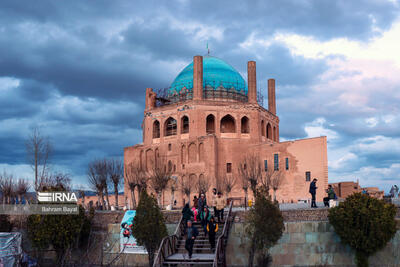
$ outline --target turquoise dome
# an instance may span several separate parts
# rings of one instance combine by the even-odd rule
[[[227,90],[234,90],[238,93],[245,95],[247,95],[247,85],[245,81],[239,73],[231,66],[222,60],[218,58],[209,56],[203,56],[203,87],[207,90],[211,89],[218,90],[222,87]],[[175,79],[168,90],[168,95],[171,96],[179,94],[183,88],[186,88],[186,91],[192,91],[193,87],[193,62],[192,62],[183,69]]]

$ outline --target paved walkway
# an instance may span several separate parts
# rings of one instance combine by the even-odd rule
[[[311,209],[310,204],[306,203],[283,203],[279,204],[280,211],[293,210],[300,210]],[[243,207],[234,207],[233,206],[232,211],[243,211],[246,209]],[[316,203],[318,208],[325,208],[323,202],[318,202]]]

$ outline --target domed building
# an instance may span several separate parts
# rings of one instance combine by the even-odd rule
[[[134,169],[142,170],[148,177],[157,170],[173,175],[170,184],[174,183],[176,189],[173,196],[168,188],[161,196],[161,205],[169,205],[172,200],[176,200],[176,207],[180,207],[200,191],[205,191],[210,196],[213,187],[217,188],[232,197],[244,199],[244,184],[248,184],[243,174],[256,170],[259,175],[259,183],[268,184],[272,194],[281,202],[291,202],[306,201],[310,199],[309,188],[310,181],[314,178],[318,179],[317,201],[322,201],[328,184],[327,145],[326,137],[322,137],[280,142],[279,133],[279,118],[276,113],[275,88],[275,79],[269,79],[267,92],[268,98],[268,109],[263,108],[256,84],[256,62],[249,61],[247,67],[247,83],[238,71],[221,59],[209,56],[195,56],[193,62],[186,66],[176,77],[168,89],[156,92],[151,88],[146,89],[145,109],[142,127],[143,131],[143,143],[124,148],[125,180],[125,194],[131,198],[129,186],[133,179],[127,170]],[[231,192],[225,192],[228,183],[233,185]],[[247,192],[252,199],[250,186]]]

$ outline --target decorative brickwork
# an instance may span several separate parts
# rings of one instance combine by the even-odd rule
[[[164,158],[172,164],[174,171],[173,175],[178,183],[189,178],[193,183],[201,176],[209,181],[208,197],[213,187],[217,187],[226,176],[238,176],[238,168],[246,155],[255,155],[263,162],[274,162],[274,155],[279,155],[279,170],[284,173],[284,181],[275,193],[278,202],[293,203],[310,199],[309,189],[310,181],[306,180],[306,172],[310,172],[310,177],[318,179],[317,201],[321,201],[326,194],[325,190],[328,185],[327,142],[326,137],[311,138],[292,141],[280,142],[279,133],[279,118],[276,113],[275,79],[268,80],[268,91],[264,92],[269,97],[267,110],[257,100],[256,62],[248,61],[248,85],[239,86],[231,81],[231,73],[238,80],[245,82],[234,69],[219,59],[204,58],[205,62],[216,61],[218,64],[211,67],[203,61],[202,56],[195,56],[193,64],[184,69],[177,80],[184,80],[189,84],[175,93],[177,98],[173,101],[160,97],[150,88],[146,88],[146,105],[143,121],[143,143],[124,148],[124,164],[134,163],[145,171],[151,169],[152,164],[160,158]],[[182,207],[184,203],[192,199],[197,192],[193,189],[189,200],[179,190],[175,192],[176,207]],[[229,197],[243,197],[244,195],[239,177]],[[203,80],[203,74],[209,77],[218,77],[214,87],[210,88],[208,83]],[[164,192],[161,202],[163,206],[170,204],[171,192]],[[229,91],[246,95],[247,99],[236,99],[229,96]],[[130,197],[128,182],[125,181],[125,194]],[[194,97],[181,97],[188,92]],[[213,90],[211,98],[207,97],[209,90]],[[164,105],[156,105],[160,100]],[[192,73],[186,70],[193,68]],[[230,73],[226,78],[224,73]]]

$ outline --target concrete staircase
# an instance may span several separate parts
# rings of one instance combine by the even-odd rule
[[[199,222],[194,222],[193,225],[198,229],[199,234],[195,240],[194,244],[192,257],[189,259],[188,253],[185,248],[184,224],[181,217],[181,219],[176,229],[175,234],[164,238],[161,243],[159,250],[154,262],[153,267],[169,267],[192,266],[190,267],[201,266],[225,267],[225,248],[230,227],[233,219],[232,212],[232,201],[228,210],[224,212],[224,222],[218,224],[218,231],[216,234],[216,246],[213,251],[209,242],[208,236]]]
[[[189,259],[187,250],[185,248],[185,236],[181,235],[181,236],[177,243],[177,248],[175,253],[166,258],[162,266],[169,266],[167,267],[178,266],[213,266],[215,255],[215,249],[213,251],[209,242],[208,236],[206,236],[203,228],[200,223],[197,222],[192,224],[198,229],[199,233],[194,243],[192,259]],[[219,222],[218,227],[218,231],[216,234],[216,242],[223,231],[224,224]]]

